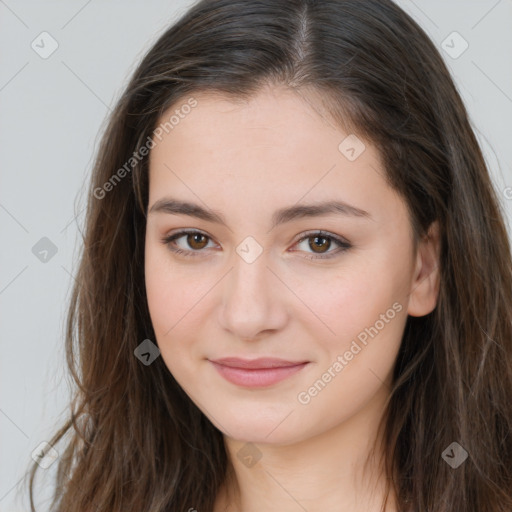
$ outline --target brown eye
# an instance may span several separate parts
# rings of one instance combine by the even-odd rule
[[[322,231],[316,231],[314,232],[306,233],[297,243],[300,249],[304,252],[308,253],[304,257],[308,259],[325,259],[334,257],[352,248],[352,246],[347,240],[333,234]],[[305,247],[300,248],[301,243]],[[333,246],[336,250],[330,250]],[[316,253],[319,256],[315,256]]]
[[[167,246],[172,252],[186,256],[198,256],[203,255],[208,251],[203,250],[211,239],[206,235],[200,232],[194,230],[192,231],[181,231],[162,238],[162,243]]]
[[[319,253],[323,253],[329,249],[331,245],[331,241],[328,237],[320,236],[315,236],[313,237],[308,237],[309,240],[313,239],[313,243],[309,243],[309,247],[315,252]]]
[[[196,249],[198,250],[202,249],[206,246],[208,241],[208,237],[200,233],[189,233],[186,239],[188,244],[192,249]]]
[[[308,247],[311,252],[303,257],[309,259],[325,259],[333,257],[346,251],[352,247],[348,241],[337,236],[323,231],[316,231],[302,237],[295,245],[303,244],[308,241],[307,248],[303,248],[301,252],[307,252]],[[165,237],[161,240],[172,252],[186,257],[203,256],[207,256],[208,252],[204,250],[212,238],[198,231],[192,231],[181,231]],[[334,247],[338,246],[337,250],[329,251],[333,246],[334,241]],[[313,255],[318,253],[318,257]],[[184,239],[179,243],[180,239]]]

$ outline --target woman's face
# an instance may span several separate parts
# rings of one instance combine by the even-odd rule
[[[236,104],[218,96],[195,94],[197,105],[165,131],[151,151],[145,259],[146,288],[151,319],[162,358],[175,379],[210,420],[226,435],[242,441],[290,444],[324,432],[377,405],[376,397],[385,396],[408,314],[425,314],[435,307],[411,296],[418,270],[406,205],[384,180],[384,169],[375,147],[331,125],[302,98],[284,89],[267,89],[245,104]],[[164,123],[180,105],[176,105],[161,118]],[[242,359],[216,363],[222,358]],[[279,369],[270,358],[281,360]]]

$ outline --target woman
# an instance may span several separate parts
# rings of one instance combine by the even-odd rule
[[[52,446],[71,433],[61,454],[54,505],[58,511],[345,511],[503,511],[512,509],[512,301],[511,254],[502,212],[463,104],[438,51],[418,25],[392,2],[379,0],[209,1],[199,2],[161,36],[139,66],[110,118],[93,172],[83,252],[69,314],[66,345],[69,367],[78,386],[70,418],[50,442]]]

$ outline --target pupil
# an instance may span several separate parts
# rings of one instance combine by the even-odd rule
[[[191,245],[194,247],[196,243],[197,244],[202,248],[201,239],[201,238],[205,238],[205,236],[201,234],[196,234],[198,233],[190,235],[191,236],[193,241]],[[204,246],[204,243],[203,244]]]
[[[319,243],[319,240],[328,240],[324,237],[320,237],[316,236],[318,237],[314,237],[314,244],[315,242],[314,248],[317,248],[322,245],[326,245],[324,244]],[[319,252],[318,250],[317,252]]]

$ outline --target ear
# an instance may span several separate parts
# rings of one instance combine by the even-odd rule
[[[420,317],[428,314],[433,311],[436,305],[439,291],[440,279],[439,267],[440,261],[440,241],[439,224],[437,220],[430,225],[428,232],[424,237],[419,244],[417,252],[415,269],[411,283],[409,303],[407,313],[412,316]]]

